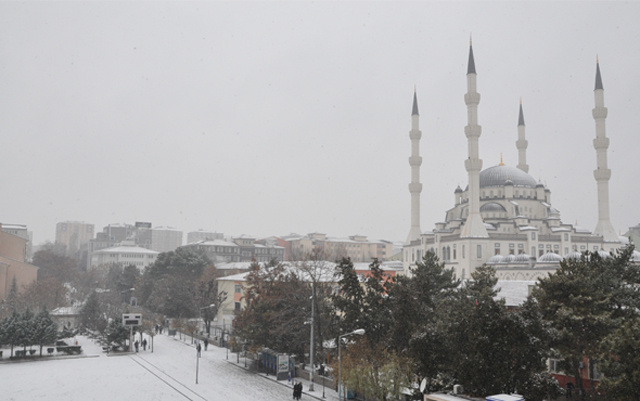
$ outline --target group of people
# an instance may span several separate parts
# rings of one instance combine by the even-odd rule
[[[134,344],[135,348],[135,352],[138,352],[139,350],[140,345],[142,345],[144,351],[145,350],[146,352],[147,340],[145,339],[143,339],[141,343],[137,340],[136,340]]]
[[[293,399],[296,400],[300,400],[302,394],[303,386],[301,382],[294,382],[293,389]]]

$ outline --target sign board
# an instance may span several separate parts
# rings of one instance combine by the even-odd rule
[[[278,357],[278,373],[283,372],[288,372],[289,368],[289,359],[288,355],[284,354],[279,354]]]
[[[137,326],[141,325],[141,323],[142,319],[141,314],[123,314],[122,317],[122,325],[126,327]]]

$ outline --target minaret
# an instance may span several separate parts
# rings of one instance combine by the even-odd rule
[[[480,193],[479,188],[479,173],[482,168],[482,161],[479,157],[479,151],[478,140],[481,134],[481,127],[477,122],[477,109],[480,99],[480,95],[476,90],[476,76],[475,65],[472,48],[472,44],[470,43],[467,77],[467,92],[464,97],[465,102],[468,110],[468,123],[465,128],[465,132],[468,142],[468,157],[465,161],[465,167],[468,173],[469,187],[469,213],[460,235],[462,238],[469,237],[488,237],[488,234],[480,215],[479,208],[480,201],[479,198]]]
[[[419,144],[421,137],[421,132],[419,129],[419,114],[417,100],[417,94],[414,87],[414,93],[411,120],[411,128],[409,135],[411,142],[411,146],[412,150],[409,159],[409,164],[411,167],[411,182],[409,185],[409,191],[411,195],[411,227],[407,238],[406,243],[419,239],[421,233],[420,224],[420,194],[422,190],[422,185],[420,182],[420,167],[422,163],[422,159],[419,152]]]
[[[519,112],[518,129],[518,139],[516,142],[516,146],[518,150],[518,164],[516,167],[520,169],[526,173],[528,173],[529,167],[526,163],[526,150],[529,142],[525,138],[525,124],[524,120],[522,104],[522,100],[520,100]]]
[[[594,92],[595,104],[592,114],[595,121],[596,131],[596,137],[593,142],[597,158],[597,168],[594,172],[594,176],[597,184],[598,200],[598,222],[593,234],[602,235],[604,242],[618,242],[619,239],[610,221],[609,204],[609,194],[608,185],[611,174],[607,164],[607,151],[609,144],[609,140],[606,136],[605,118],[606,119],[608,110],[604,105],[604,93],[598,60],[597,59],[596,70],[596,79]]]

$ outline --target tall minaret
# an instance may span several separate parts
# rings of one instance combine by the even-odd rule
[[[529,167],[526,163],[526,150],[529,142],[525,138],[525,125],[522,104],[522,100],[520,100],[519,112],[518,129],[518,139],[516,142],[516,146],[518,150],[518,164],[516,167],[520,169],[526,173],[528,173]]]
[[[469,213],[462,229],[460,237],[488,237],[488,234],[480,215],[479,208],[480,201],[479,198],[480,193],[479,188],[479,173],[482,168],[482,161],[479,157],[479,151],[478,140],[481,134],[481,127],[478,123],[477,116],[477,109],[480,99],[480,95],[476,90],[476,76],[475,65],[471,41],[470,44],[467,77],[467,92],[464,97],[468,112],[468,123],[465,128],[465,134],[468,140],[468,159],[465,160],[465,167],[468,173],[469,187]]]
[[[592,114],[595,121],[596,131],[596,137],[593,142],[597,157],[597,168],[594,172],[594,176],[597,184],[598,200],[598,222],[593,234],[602,235],[604,242],[618,242],[619,239],[610,221],[609,204],[609,194],[608,185],[611,173],[607,163],[607,151],[609,144],[609,140],[606,136],[605,120],[607,116],[607,109],[604,105],[604,93],[598,60],[597,59],[596,70],[596,79],[594,92],[595,104]]]
[[[421,137],[421,132],[419,129],[419,114],[417,100],[417,94],[414,87],[414,92],[411,122],[411,130],[409,134],[412,150],[409,159],[409,163],[411,167],[411,182],[409,185],[409,191],[411,195],[411,227],[407,238],[406,243],[419,239],[421,233],[420,224],[420,194],[422,190],[422,185],[420,182],[420,167],[422,163],[422,159],[419,152],[419,144]]]

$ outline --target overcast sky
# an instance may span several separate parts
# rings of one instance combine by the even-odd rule
[[[410,227],[409,163],[412,96],[417,86],[421,131],[422,231],[431,230],[453,205],[455,187],[467,185],[464,92],[469,39],[472,34],[479,92],[480,154],[486,168],[503,163],[515,166],[519,98],[524,106],[530,175],[549,186],[552,203],[565,222],[593,230],[597,222],[593,107],[596,60],[599,56],[608,114],[611,219],[619,233],[640,222],[640,45],[640,2],[320,2],[0,2],[0,145],[0,223],[27,224],[36,244],[55,239],[55,223],[67,220],[94,223],[97,232],[110,223],[152,222],[154,226],[172,226],[186,232],[202,229],[233,235],[261,236],[322,232],[331,236],[366,235],[371,239],[405,240]]]

